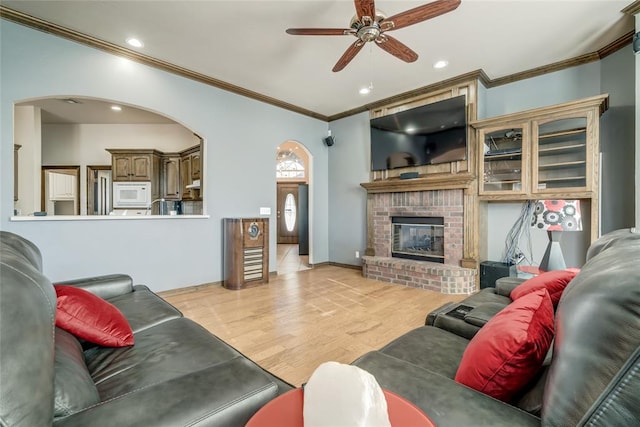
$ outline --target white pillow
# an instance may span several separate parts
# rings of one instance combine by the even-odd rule
[[[338,426],[369,427],[390,427],[386,400],[380,386],[372,375],[358,367],[334,362],[327,362],[320,365],[312,374],[304,389],[304,401],[303,414],[305,427],[334,427]]]

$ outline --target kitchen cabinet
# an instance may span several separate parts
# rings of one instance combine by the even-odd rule
[[[180,172],[182,184],[182,200],[201,200],[200,193],[201,195],[201,166],[200,145],[197,145],[181,152]]]
[[[161,178],[162,186],[162,197],[168,200],[180,200],[182,192],[181,181],[181,158],[178,154],[172,155],[164,154],[162,161],[162,174]]]
[[[186,186],[191,185],[192,181],[191,174],[191,160],[189,156],[181,157],[180,162],[181,188],[182,186],[182,200],[191,200],[193,199],[190,188]]]
[[[141,149],[137,150],[123,149],[107,149],[112,155],[112,177],[113,181],[153,181],[155,173],[159,176],[159,166],[161,153],[155,150],[149,150]]]
[[[76,176],[68,174],[51,172],[49,174],[49,200],[54,201],[60,201],[75,200],[77,194],[76,190],[77,186]]]
[[[582,100],[478,121],[471,124],[475,129],[479,148],[478,160],[479,194],[481,198],[492,200],[569,198],[591,198],[598,192],[599,134],[599,117],[608,107],[608,95],[602,95]]]
[[[190,156],[191,164],[191,174],[192,180],[200,180],[201,161],[200,156],[200,152],[198,148],[198,151],[193,152]]]

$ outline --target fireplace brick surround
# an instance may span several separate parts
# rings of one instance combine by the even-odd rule
[[[464,226],[463,222],[464,208],[464,189],[440,189],[436,190],[401,192],[371,193],[368,207],[372,228],[371,242],[375,256],[363,256],[363,275],[368,278],[451,294],[470,294],[476,290],[476,280],[477,270],[460,267],[463,255]],[[392,235],[391,216],[424,216],[444,218],[444,264],[427,261],[418,261],[391,257]]]

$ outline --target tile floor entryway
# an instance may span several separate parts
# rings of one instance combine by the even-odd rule
[[[277,273],[280,275],[300,271],[311,269],[308,265],[308,256],[298,256],[298,244],[277,244]]]

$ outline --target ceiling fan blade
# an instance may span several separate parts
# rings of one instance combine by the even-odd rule
[[[437,0],[430,3],[405,11],[382,20],[380,24],[385,31],[395,30],[401,28],[436,17],[456,9],[460,4],[462,0]]]
[[[389,53],[402,60],[406,62],[415,62],[418,58],[418,54],[404,44],[392,37],[385,34],[376,40],[376,44],[384,50]]]
[[[374,20],[375,20],[376,16],[374,0],[354,0],[355,7],[358,18],[361,22],[363,16],[367,16]]]
[[[332,70],[334,72],[338,72],[345,68],[348,64],[357,54],[361,50],[365,43],[362,40],[358,39],[349,47],[335,65]]]
[[[293,35],[346,35],[355,34],[353,29],[324,28],[290,28],[286,30],[286,33]]]

